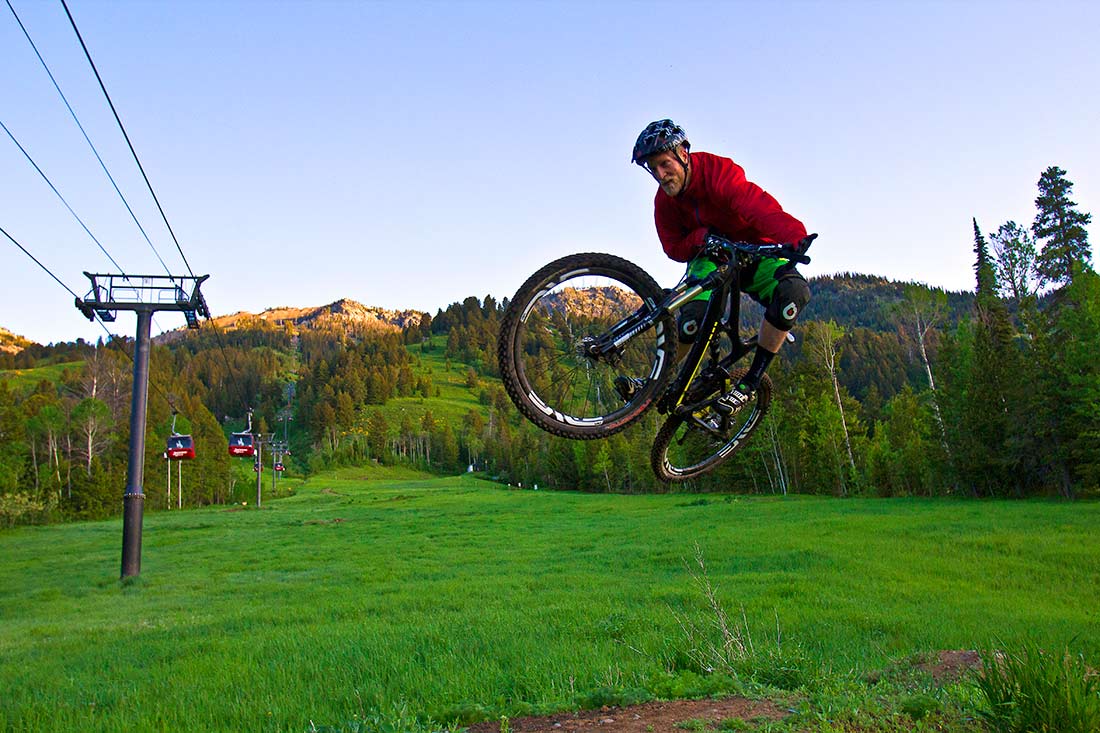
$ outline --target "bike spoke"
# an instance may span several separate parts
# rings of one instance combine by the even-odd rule
[[[590,356],[593,345],[607,340],[612,328],[634,314],[645,315],[646,302],[655,303],[661,289],[639,267],[612,255],[588,254],[565,257],[545,267],[520,288],[505,315],[499,345],[502,378],[510,396],[526,417],[552,433],[574,437],[602,437],[622,429],[652,403],[652,394],[664,381],[670,363],[660,357],[669,345],[658,343],[660,336],[671,333],[671,317],[662,314],[656,326],[634,334],[622,347],[600,357]],[[618,377],[649,380],[643,386],[644,399],[622,401],[614,385]]]

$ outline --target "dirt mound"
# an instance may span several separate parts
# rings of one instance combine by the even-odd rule
[[[603,733],[679,733],[686,729],[716,729],[722,721],[733,719],[748,721],[782,720],[791,713],[766,700],[750,700],[739,696],[720,699],[684,700],[653,702],[627,707],[607,707],[597,710],[564,713],[548,716],[509,719],[507,729],[516,733],[559,733],[575,731],[599,731]],[[475,724],[468,728],[469,733],[500,733],[502,723],[495,721]]]
[[[917,665],[918,667],[931,674],[934,681],[938,684],[959,679],[971,671],[979,670],[982,664],[979,652],[972,650],[945,650],[937,653],[936,660]]]

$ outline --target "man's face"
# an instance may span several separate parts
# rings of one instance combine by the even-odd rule
[[[674,197],[680,194],[686,187],[690,179],[690,171],[686,164],[688,157],[680,146],[672,150],[661,152],[648,157],[645,162],[652,175],[656,178],[662,190],[670,197]]]

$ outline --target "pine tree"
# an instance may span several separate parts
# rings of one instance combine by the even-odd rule
[[[1037,474],[1043,478],[1046,487],[1072,499],[1080,489],[1095,489],[1100,483],[1100,365],[1097,359],[1100,348],[1100,276],[1091,271],[1079,272],[1061,293],[1059,307],[1046,311],[1046,326],[1037,339],[1038,360],[1041,368],[1032,418],[1035,433]]]
[[[962,369],[962,383],[954,398],[962,401],[958,415],[960,429],[956,435],[959,445],[953,452],[961,477],[976,495],[1001,495],[1011,486],[1018,495],[1022,488],[1015,470],[1018,452],[1012,450],[1019,437],[1012,431],[1026,429],[1027,421],[1018,420],[1019,399],[1016,380],[1020,374],[1018,352],[1013,343],[1013,332],[1005,305],[998,296],[997,280],[986,239],[974,220],[976,291],[976,320],[972,334],[973,340],[968,362]]]
[[[1013,332],[1005,304],[1000,298],[995,266],[989,254],[989,248],[975,218],[973,222],[975,243],[974,248],[976,259],[974,268],[976,275],[976,307],[979,320],[990,332],[990,337],[1002,345],[1010,342]]]
[[[1043,245],[1037,261],[1038,272],[1044,284],[1060,285],[1070,282],[1078,269],[1091,270],[1091,254],[1086,227],[1091,221],[1091,214],[1077,211],[1077,204],[1069,199],[1074,184],[1066,179],[1066,171],[1056,166],[1050,166],[1043,172],[1038,183],[1039,195],[1035,200],[1038,212],[1032,226],[1033,234]]]

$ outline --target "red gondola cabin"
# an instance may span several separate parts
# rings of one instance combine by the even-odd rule
[[[168,438],[166,452],[168,460],[189,460],[195,458],[195,451],[193,439],[191,435],[182,435],[174,434]]]
[[[285,469],[284,465],[280,462],[278,462],[274,464],[274,470],[278,472],[282,472],[286,470]]]
[[[254,438],[253,434],[247,433],[233,433],[229,441],[229,455],[239,457],[251,457],[255,455]]]

